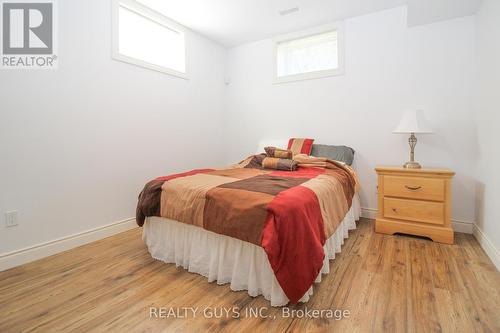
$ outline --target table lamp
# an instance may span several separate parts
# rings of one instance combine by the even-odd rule
[[[425,118],[422,110],[407,110],[404,114],[397,128],[392,132],[398,134],[410,134],[409,140],[408,140],[410,148],[410,161],[405,163],[403,166],[404,168],[413,169],[420,169],[421,165],[414,160],[414,150],[417,143],[417,139],[415,134],[434,133],[433,132]]]

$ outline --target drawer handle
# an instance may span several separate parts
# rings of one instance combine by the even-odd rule
[[[422,186],[413,187],[406,185],[405,186],[406,188],[410,190],[417,190],[422,188]]]

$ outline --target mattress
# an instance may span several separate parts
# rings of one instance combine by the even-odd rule
[[[172,263],[189,271],[207,277],[208,281],[220,284],[230,284],[230,289],[236,291],[247,290],[248,294],[253,297],[261,295],[271,302],[271,306],[282,306],[288,304],[289,300],[278,282],[263,248],[254,244],[224,235],[212,232],[196,226],[161,217],[150,216],[146,218],[143,230],[143,238],[152,257],[167,263]],[[325,256],[321,270],[315,279],[315,283],[321,282],[322,274],[329,274],[329,260],[335,259],[335,254],[340,252],[344,239],[348,237],[348,231],[356,228],[355,221],[359,220],[361,209],[357,193],[353,199],[351,207],[331,237],[327,239],[323,248]],[[300,299],[299,302],[307,302],[313,294],[313,285]]]

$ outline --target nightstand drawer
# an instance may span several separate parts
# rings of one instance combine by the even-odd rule
[[[405,198],[426,200],[441,201],[445,201],[445,181],[442,179],[415,177],[384,176],[384,196],[398,197]]]
[[[444,203],[401,199],[391,198],[384,198],[384,217],[387,218],[420,222],[443,225],[444,223]]]

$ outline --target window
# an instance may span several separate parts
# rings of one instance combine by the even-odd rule
[[[180,26],[158,13],[134,1],[128,0],[114,0],[113,13],[113,58],[122,61],[147,68],[159,71],[183,78],[187,78],[186,64],[185,37],[184,29]]]
[[[277,83],[317,78],[335,75],[343,74],[343,31],[341,25],[337,24],[322,27],[302,32],[279,37],[274,40],[274,82]]]

